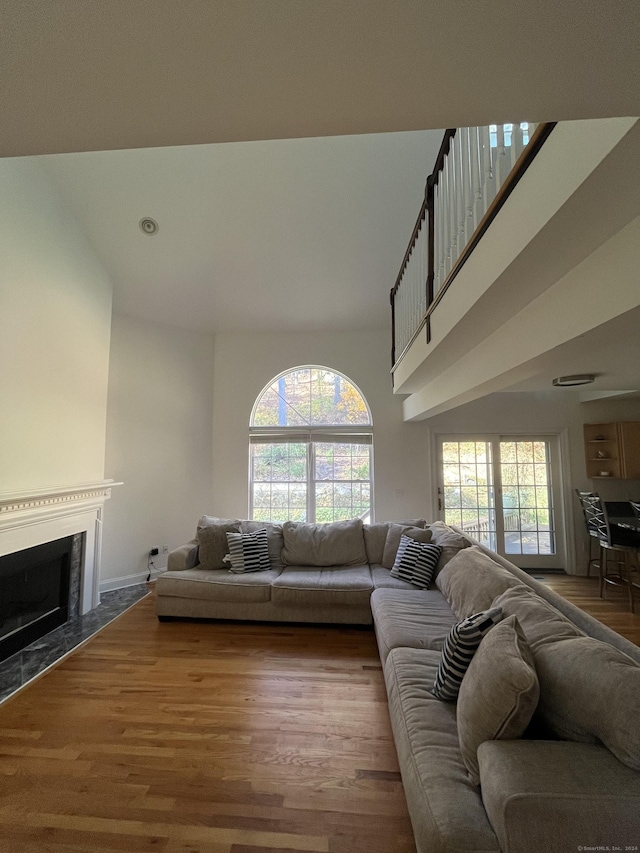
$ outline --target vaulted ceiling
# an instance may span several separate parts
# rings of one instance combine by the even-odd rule
[[[3,0],[0,37],[0,156],[40,155],[43,168],[82,225],[113,280],[115,310],[202,330],[249,329],[389,328],[388,293],[398,271],[443,128],[514,119],[546,120],[640,114],[640,4],[635,0],[536,0],[491,0],[490,4],[461,0],[180,0]],[[144,215],[157,219],[161,229],[154,238],[143,235],[137,224]]]
[[[639,114],[640,76],[637,47],[640,37],[640,4],[635,0],[489,0],[179,0],[2,0],[0,35],[0,151],[3,156],[60,152],[431,129],[524,118],[535,121]]]

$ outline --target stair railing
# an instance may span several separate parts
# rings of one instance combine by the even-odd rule
[[[392,345],[392,373],[422,329],[426,327],[427,343],[431,340],[430,318],[438,303],[553,129],[555,123],[536,124],[521,122],[472,128],[450,129],[445,132],[433,172],[427,180],[424,199],[391,295],[393,340]]]

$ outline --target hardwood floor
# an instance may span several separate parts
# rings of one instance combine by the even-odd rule
[[[625,588],[608,586],[605,590],[603,600],[599,596],[599,580],[595,577],[572,576],[549,573],[536,572],[534,577],[542,577],[549,587],[635,644],[640,645],[640,590],[636,591],[636,614],[630,613],[627,592]]]
[[[0,706],[0,851],[15,853],[37,851],[97,853],[116,851],[175,851],[199,853],[321,853],[416,853],[390,728],[383,677],[373,631],[362,629],[175,622],[157,623],[153,595],[142,601],[55,669]]]
[[[0,853],[99,853],[160,851],[178,853],[416,853],[389,723],[383,678],[373,631],[362,629],[177,622],[157,623],[153,595],[142,601],[61,664],[0,707]],[[599,599],[597,579],[544,575],[549,586],[636,643],[640,643],[640,615],[628,612],[623,590],[607,590],[605,601]]]

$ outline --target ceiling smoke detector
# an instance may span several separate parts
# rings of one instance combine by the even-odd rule
[[[563,376],[553,379],[553,385],[557,387],[567,387],[578,386],[592,383],[595,379],[595,374],[577,374],[575,375],[571,375]]]
[[[158,223],[153,219],[149,217],[145,217],[139,221],[139,225],[143,233],[149,236],[153,236],[158,232],[159,228]]]

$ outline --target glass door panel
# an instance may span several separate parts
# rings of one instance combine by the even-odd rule
[[[548,443],[544,441],[515,440],[500,442],[501,477],[502,481],[502,509],[504,521],[504,548],[507,555],[519,554],[548,556],[556,553],[551,485],[550,462]]]
[[[496,550],[496,518],[494,498],[492,451],[491,443],[484,441],[444,441],[442,445],[442,461],[443,481],[440,498],[445,521],[462,529],[491,549]]]
[[[458,527],[488,547],[525,569],[564,568],[565,562],[562,531],[558,528],[561,518],[559,491],[560,475],[558,443],[555,436],[467,436],[440,439],[441,479],[438,489],[438,507],[445,521]]]

